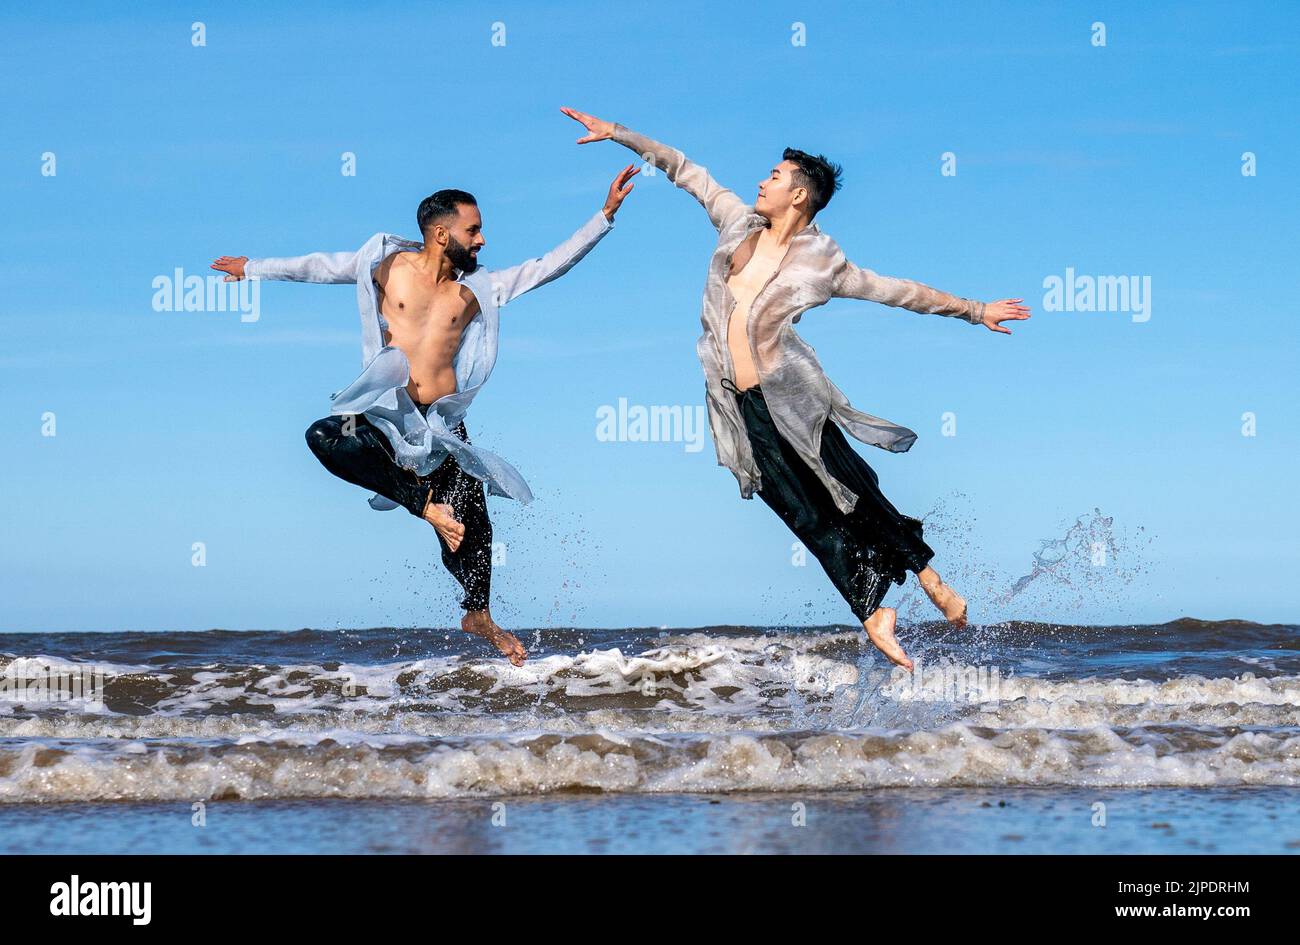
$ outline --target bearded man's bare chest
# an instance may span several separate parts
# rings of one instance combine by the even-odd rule
[[[388,326],[384,342],[401,348],[410,356],[423,356],[437,352],[454,351],[466,327],[478,313],[479,307],[471,289],[459,283],[447,282],[433,288],[393,272],[385,286],[380,287],[381,311]]]

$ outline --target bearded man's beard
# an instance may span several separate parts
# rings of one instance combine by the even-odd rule
[[[448,234],[448,246],[446,250],[446,256],[456,268],[467,274],[474,272],[478,267],[478,263],[468,248]]]

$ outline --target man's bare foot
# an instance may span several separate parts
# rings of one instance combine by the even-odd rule
[[[465,530],[464,525],[455,518],[454,511],[450,505],[430,503],[426,506],[423,517],[432,524],[437,532],[447,544],[452,552],[456,551],[464,538]]]
[[[929,566],[917,575],[921,586],[931,601],[954,627],[961,629],[967,626],[967,603],[954,589],[944,583],[938,574]]]
[[[876,610],[864,623],[864,627],[872,643],[892,662],[909,671],[913,671],[913,662],[908,658],[896,639],[894,631],[896,620],[896,612],[893,608],[883,607]]]
[[[488,611],[468,611],[462,621],[462,629],[466,632],[483,637],[497,647],[509,660],[514,666],[522,666],[527,658],[527,653],[518,639],[512,634],[506,631],[493,621]]]
[[[930,595],[932,601],[950,623],[959,630],[967,626],[967,603],[957,592],[947,585],[943,583],[935,594]]]

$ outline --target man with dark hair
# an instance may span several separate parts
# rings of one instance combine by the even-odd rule
[[[417,225],[421,234],[425,234],[433,223],[456,215],[458,205],[477,207],[477,202],[473,195],[465,191],[456,189],[443,189],[423,199],[417,209]]]
[[[835,297],[867,299],[916,312],[956,317],[1010,335],[1000,323],[1030,317],[1020,298],[986,303],[958,297],[912,281],[881,276],[853,264],[813,220],[839,188],[840,169],[823,158],[790,148],[762,182],[752,207],[711,178],[706,169],[687,160],[683,153],[623,127],[568,108],[560,109],[588,129],[579,144],[611,139],[632,150],[701,202],[719,234],[705,287],[701,337],[696,348],[706,375],[706,400],[719,463],[736,475],[744,499],[757,492],[817,558],[874,643],[891,661],[910,670],[912,665],[895,637],[896,611],[880,605],[892,582],[901,585],[912,570],[932,603],[957,627],[966,625],[966,602],[927,564],[935,553],[922,538],[922,522],[900,513],[880,492],[877,475],[847,442],[839,426],[859,440],[896,453],[908,450],[917,436],[913,431],[854,409],[823,372],[814,352],[792,329],[806,311]]]
[[[783,161],[794,165],[793,172],[796,184],[807,189],[810,219],[815,217],[829,202],[834,193],[840,189],[842,169],[839,165],[830,163],[823,155],[812,156],[803,151],[787,147],[783,153]]]
[[[334,394],[331,415],[312,424],[305,434],[310,448],[331,473],[376,493],[369,502],[377,511],[402,507],[431,524],[439,537],[443,562],[464,589],[462,630],[488,639],[517,666],[527,657],[520,641],[495,623],[489,609],[492,535],[484,491],[529,502],[533,495],[520,474],[502,458],[470,443],[463,421],[469,405],[492,371],[497,356],[499,307],[569,271],[612,228],[614,216],[632,187],[629,181],[638,172],[630,164],[614,179],[603,207],[569,239],[542,257],[500,271],[481,270],[477,258],[485,243],[479,209],[474,196],[460,190],[441,190],[422,200],[417,211],[422,243],[378,232],[356,252],[259,259],[220,257],[211,267],[227,273],[227,281],[251,278],[356,284],[362,326],[363,372],[350,386]]]

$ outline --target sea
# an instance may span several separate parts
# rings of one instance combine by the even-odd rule
[[[1300,626],[1184,618],[1154,625],[1094,626],[1012,621],[955,629],[943,623],[903,621],[898,637],[917,665],[910,675],[886,663],[854,625],[516,630],[532,656],[516,668],[479,639],[445,628],[0,633],[0,852],[64,853],[1296,853],[1300,839]]]

